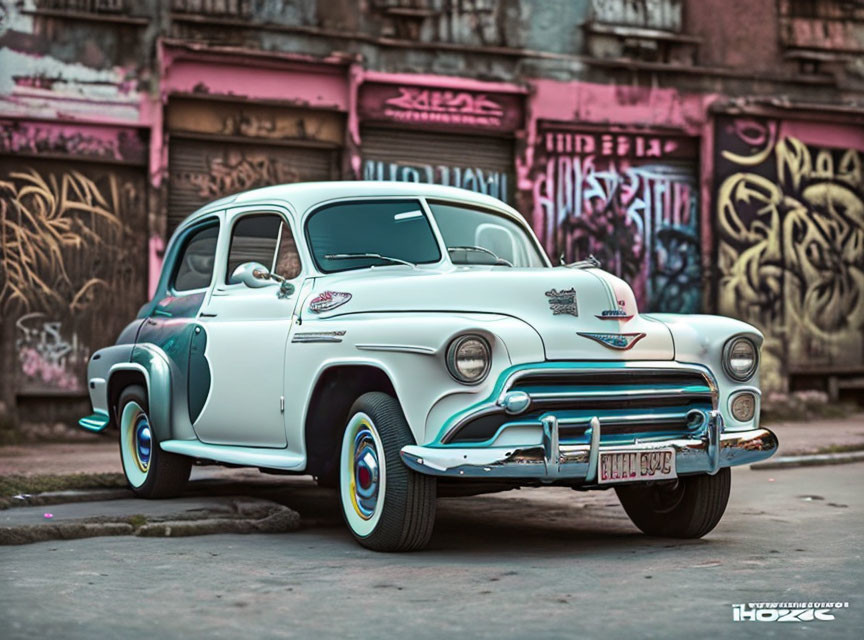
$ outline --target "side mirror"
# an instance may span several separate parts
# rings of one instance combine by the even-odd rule
[[[251,288],[259,288],[271,286],[277,282],[272,279],[268,268],[257,262],[246,262],[235,268],[230,279],[230,284],[237,284],[241,283]]]
[[[241,283],[251,288],[260,288],[280,284],[279,298],[284,298],[293,294],[295,290],[295,286],[288,282],[282,277],[276,274],[270,273],[266,266],[256,262],[247,262],[236,267],[230,279],[230,284],[237,284]]]

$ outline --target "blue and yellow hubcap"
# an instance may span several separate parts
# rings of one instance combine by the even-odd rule
[[[149,466],[151,454],[152,438],[149,421],[146,414],[140,414],[137,420],[133,431],[134,435],[134,447],[136,458],[136,462],[141,470],[146,472]]]
[[[365,519],[371,518],[375,511],[378,499],[380,474],[377,448],[372,434],[369,428],[364,425],[357,433],[354,439],[351,474],[352,473],[353,504],[358,514]]]

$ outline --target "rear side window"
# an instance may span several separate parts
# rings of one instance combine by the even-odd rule
[[[212,224],[193,232],[188,236],[178,257],[176,274],[174,280],[174,289],[179,292],[205,288],[209,286],[212,278],[219,228],[218,224]]]
[[[297,250],[290,227],[286,224],[282,217],[276,214],[257,214],[242,217],[235,224],[232,233],[226,272],[226,283],[231,285],[231,277],[237,267],[247,262],[258,262],[273,272],[287,279],[293,279],[299,275],[301,266]]]

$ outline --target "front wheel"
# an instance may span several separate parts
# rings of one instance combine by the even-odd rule
[[[345,521],[357,541],[367,548],[379,551],[409,551],[423,548],[431,536],[434,523],[436,506],[436,482],[434,478],[417,473],[406,467],[400,458],[400,450],[404,446],[415,442],[398,402],[390,395],[379,392],[370,392],[359,397],[352,407],[342,440],[339,468],[340,500]]]
[[[643,485],[616,486],[616,492],[623,507],[633,523],[647,535],[660,537],[683,538],[700,538],[712,530],[719,522],[725,511],[730,493],[731,481],[730,468],[721,468],[715,475],[699,475],[682,477],[672,482]]]
[[[162,498],[175,497],[181,493],[187,482],[191,469],[191,462],[188,458],[167,452],[160,449],[149,418],[147,397],[145,389],[138,385],[131,385],[123,390],[119,398],[117,414],[117,422],[119,426],[121,460],[125,476],[130,487],[137,496],[147,498]]]

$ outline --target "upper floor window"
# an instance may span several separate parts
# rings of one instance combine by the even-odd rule
[[[210,223],[203,227],[193,231],[188,235],[178,256],[173,288],[177,291],[186,291],[205,288],[209,286],[212,278],[219,228],[218,223]]]
[[[279,214],[256,214],[242,217],[235,224],[232,233],[225,278],[226,284],[231,284],[231,277],[235,269],[240,265],[247,262],[257,262],[267,267],[270,271],[290,280],[298,276],[301,270],[301,265],[298,253],[290,227]]]

